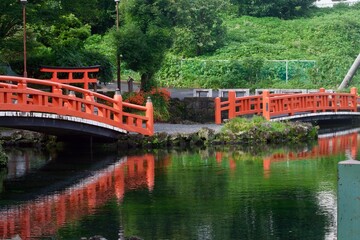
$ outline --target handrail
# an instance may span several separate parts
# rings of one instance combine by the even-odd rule
[[[236,97],[235,91],[229,91],[228,96],[228,100],[222,102],[220,97],[215,98],[215,124],[221,124],[222,112],[228,112],[228,119],[231,119],[237,116],[243,115],[254,114],[261,114],[262,110],[261,103],[262,105],[262,95],[258,95],[241,97]]]
[[[141,106],[124,102],[122,101],[122,97],[119,92],[116,92],[113,98],[94,92],[73,86],[54,82],[29,78],[6,76],[0,76],[0,111],[11,110],[13,111],[54,113],[60,115],[77,117],[95,121],[106,124],[132,132],[136,132],[145,135],[153,135],[154,131],[153,114],[153,107],[151,101],[147,101],[146,106]],[[49,91],[44,91],[34,88],[37,86],[43,88],[48,86]],[[125,112],[124,108],[131,110]],[[133,113],[134,110],[140,114]]]
[[[358,97],[356,88],[352,88],[350,93],[335,93],[327,92],[322,87],[319,92],[308,93],[304,94],[271,94],[266,90],[263,91],[262,95],[258,95],[243,97],[236,97],[234,91],[230,91],[227,100],[221,102],[221,98],[215,98],[215,124],[221,124],[223,116],[227,114],[228,119],[231,119],[237,116],[242,116],[252,114],[262,115],[264,117],[268,120],[281,116],[288,115],[293,115],[297,113],[335,111],[346,111],[357,112],[357,101]]]

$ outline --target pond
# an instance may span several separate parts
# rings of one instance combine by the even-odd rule
[[[11,158],[8,171],[1,174],[0,197],[0,239],[19,238],[50,239],[79,239],[94,236],[102,236],[107,239],[228,239],[336,239],[337,189],[337,162],[357,156],[359,134],[356,130],[341,133],[324,135],[312,146],[298,146],[294,149],[284,147],[276,149],[260,147],[254,147],[250,149],[230,148],[216,148],[184,150],[160,150],[144,154],[130,154],[121,157],[113,153],[93,153],[85,152],[76,154],[72,151],[49,153],[27,149],[7,150]]]

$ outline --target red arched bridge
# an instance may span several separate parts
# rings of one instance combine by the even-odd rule
[[[4,76],[0,76],[0,126],[7,127],[31,130],[56,135],[63,138],[69,138],[73,139],[77,137],[91,136],[95,139],[108,140],[112,140],[117,139],[118,135],[130,132],[139,133],[145,135],[152,135],[154,131],[153,116],[153,106],[149,99],[145,106],[141,106],[121,101],[122,97],[119,92],[116,92],[113,98],[85,89],[53,81],[19,77]]]
[[[233,91],[229,91],[227,100],[225,100],[219,97],[215,99],[215,124],[221,124],[223,119],[231,119],[239,116],[254,115],[261,115],[268,120],[292,120],[296,119],[309,120],[316,120],[339,119],[355,117],[360,118],[360,113],[357,112],[357,107],[358,97],[356,88],[352,88],[350,93],[330,93],[321,88],[318,92],[303,94],[295,93],[297,94],[270,94],[270,92],[266,90],[260,95],[247,96],[243,97],[236,97],[236,93]]]

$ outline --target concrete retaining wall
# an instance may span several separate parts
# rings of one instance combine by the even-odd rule
[[[215,105],[214,98],[210,97],[187,97],[182,100],[176,99],[171,101],[170,113],[171,115],[171,121],[174,122],[189,121],[201,123],[214,123],[215,115]]]

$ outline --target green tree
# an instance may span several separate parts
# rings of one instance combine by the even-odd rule
[[[74,14],[79,20],[85,24],[91,25],[91,32],[94,34],[104,34],[110,28],[114,26],[115,22],[115,2],[112,0],[61,0],[61,6],[63,14]]]
[[[9,0],[1,0],[0,3],[0,60],[3,61],[8,62],[12,60],[22,58],[23,46],[23,25],[22,6],[19,1]],[[33,44],[32,39],[32,30],[30,27],[27,32],[28,32],[28,51],[31,52]],[[32,18],[34,14],[33,15],[33,10],[36,4],[27,4],[27,18]]]
[[[141,89],[148,90],[154,85],[153,77],[156,72],[161,66],[166,51],[171,45],[171,36],[170,23],[168,20],[167,15],[169,12],[168,1],[164,0],[130,0],[123,3],[123,21],[120,27],[120,31],[115,33],[118,49],[117,47],[118,54],[122,54],[122,59],[127,69],[130,69],[139,72],[141,77]]]
[[[231,0],[234,4],[238,5],[238,11],[239,15],[247,15],[259,17],[267,17],[265,16],[273,17],[277,17],[287,19],[304,15],[308,11],[310,7],[312,7],[315,0],[255,0]]]
[[[198,56],[203,54],[212,52],[222,46],[224,42],[226,34],[226,29],[220,16],[221,4],[219,7],[219,2],[214,0],[196,0],[198,1],[181,0],[174,4],[176,11],[175,31],[176,35],[174,43],[174,48],[176,52],[188,57]]]
[[[17,31],[18,26],[22,24],[22,18],[21,5],[12,0],[2,0],[0,3],[0,41],[4,40],[5,38],[13,36]],[[2,44],[0,44],[1,47],[5,46]]]

